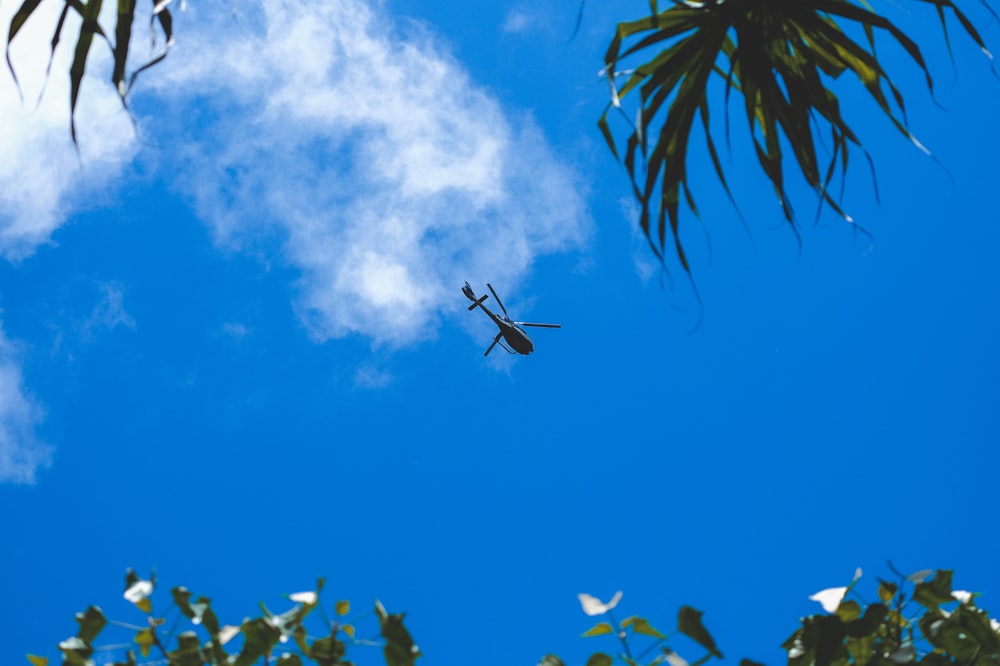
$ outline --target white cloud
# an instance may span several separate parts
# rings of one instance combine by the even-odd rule
[[[124,293],[123,288],[118,282],[102,282],[97,284],[101,292],[101,296],[88,318],[83,325],[83,333],[85,338],[92,338],[95,329],[103,329],[112,330],[119,326],[123,326],[130,329],[135,329],[135,322],[133,318],[124,308]]]
[[[42,418],[42,409],[25,390],[16,347],[6,336],[0,327],[0,483],[33,484],[39,469],[48,467],[51,461],[51,448],[35,437],[35,428]]]
[[[513,9],[507,14],[501,28],[502,32],[507,33],[520,33],[525,32],[530,29],[535,22],[528,14],[523,11],[517,9]]]
[[[354,376],[354,383],[357,388],[366,389],[381,389],[390,385],[394,379],[391,373],[368,364],[357,369]]]
[[[160,143],[184,146],[183,162],[171,171],[223,246],[254,252],[280,238],[285,260],[301,271],[297,309],[317,341],[358,333],[395,346],[430,337],[442,313],[459,309],[464,280],[500,282],[512,293],[539,255],[580,248],[592,227],[574,171],[556,157],[529,114],[507,112],[486,89],[478,86],[425,28],[396,23],[359,0],[335,0],[319,3],[296,0],[263,0],[261,15],[242,14],[239,25],[204,7],[191,7],[179,31],[178,45],[163,69],[145,80],[159,95],[156,133],[176,117],[180,136]],[[196,95],[197,111],[186,111]]]
[[[9,71],[0,72],[0,211],[0,256],[15,262],[32,254],[39,245],[45,243],[73,210],[106,203],[108,186],[115,181],[135,153],[136,143],[133,129],[106,77],[108,58],[102,44],[95,43],[77,110],[77,124],[80,152],[78,157],[70,140],[68,71],[79,26],[75,13],[70,11],[47,85],[44,75],[49,56],[49,46],[61,3],[43,2],[35,11],[11,44],[11,58],[21,84],[23,103]],[[20,3],[0,3],[0,26],[4,26],[2,46],[6,46],[6,36],[10,18]],[[44,84],[45,92],[38,102]]]
[[[621,198],[618,203],[623,214],[629,221],[632,231],[632,245],[631,250],[633,265],[638,275],[643,282],[648,282],[658,271],[661,267],[657,262],[654,255],[650,249],[648,241],[639,224],[640,212],[638,204],[631,198]]]

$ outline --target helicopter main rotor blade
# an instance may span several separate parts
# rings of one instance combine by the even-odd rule
[[[488,288],[493,295],[501,309],[504,313],[505,316],[509,317],[508,313],[507,313],[506,309],[501,300],[494,290],[491,284],[487,283]]]
[[[497,344],[502,336],[502,332],[497,334],[493,341],[489,346],[485,352],[483,356],[488,356],[492,350]]]
[[[517,324],[523,326],[535,327],[552,328],[561,328],[561,325],[557,324],[538,323],[522,322],[514,322]]]

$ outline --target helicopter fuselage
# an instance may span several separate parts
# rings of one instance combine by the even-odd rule
[[[490,296],[477,297],[468,282],[461,288],[466,297],[473,302],[467,309],[471,311],[478,307],[482,309],[498,327],[499,331],[487,349],[484,355],[488,356],[494,347],[498,344],[510,353],[529,354],[535,349],[532,341],[523,328],[525,326],[549,328],[561,328],[559,324],[549,324],[514,321],[507,315],[507,311],[499,297],[488,282],[487,286],[497,302],[503,314],[497,314],[483,304]],[[500,342],[502,337],[506,344]]]
[[[482,309],[493,321],[499,328],[503,338],[514,351],[523,355],[529,355],[534,349],[533,342],[524,330],[510,319],[502,315],[499,315],[493,312],[481,303],[478,303],[478,307]]]

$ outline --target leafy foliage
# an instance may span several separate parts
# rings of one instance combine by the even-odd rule
[[[878,601],[868,604],[856,593],[856,586],[863,572],[859,569],[849,585],[823,590],[809,597],[823,606],[825,613],[801,618],[801,627],[781,645],[788,653],[788,666],[1000,666],[1000,623],[974,604],[977,593],[952,590],[952,570],[922,571],[906,576],[894,571],[899,582],[878,581]],[[665,662],[671,666],[701,666],[713,658],[724,658],[713,638],[701,621],[702,612],[684,605],[678,611],[676,631],[669,636],[652,627],[644,617],[632,616],[618,623],[612,612],[622,597],[620,592],[607,605],[585,593],[579,596],[586,615],[603,617],[599,623],[584,633],[584,637],[614,635],[621,647],[616,659],[627,666],[656,666]],[[667,644],[680,633],[708,652],[691,664]],[[596,652],[588,660],[585,666],[612,666],[616,657],[603,652]],[[564,662],[554,655],[546,655],[537,666],[564,666]],[[652,639],[640,651],[636,643],[640,636]],[[749,659],[742,659],[739,666],[764,666]],[[861,601],[845,598],[852,593]]]
[[[668,9],[659,12],[657,0],[651,0],[651,16],[619,24],[605,56],[605,70],[612,98],[598,124],[613,154],[624,163],[640,206],[640,223],[653,251],[662,262],[666,251],[668,226],[676,255],[685,271],[691,273],[679,232],[679,205],[682,192],[692,213],[699,214],[690,190],[687,157],[691,132],[696,119],[700,120],[716,175],[732,201],[710,125],[709,85],[713,73],[722,78],[726,105],[734,89],[743,96],[745,116],[760,165],[772,185],[787,220],[795,230],[795,216],[786,190],[784,150],[790,148],[799,171],[821,200],[845,219],[852,221],[829,190],[839,163],[842,178],[847,170],[851,145],[864,151],[859,139],[842,115],[839,100],[827,84],[848,72],[857,79],[898,131],[926,152],[907,127],[904,98],[876,54],[876,34],[884,34],[901,47],[924,75],[929,90],[933,91],[932,77],[918,45],[886,18],[871,11],[863,0],[702,0],[672,3]],[[947,42],[946,12],[951,12],[971,39],[988,55],[984,42],[965,14],[950,0],[914,0],[935,8]],[[608,120],[612,110],[621,111],[631,129],[621,153]],[[822,163],[816,151],[817,138],[828,134],[832,147],[828,161]],[[630,71],[622,71],[630,55],[655,54]],[[638,96],[635,122],[623,110],[622,101]],[[847,28],[863,31],[863,43],[848,36]]]
[[[587,594],[578,595],[586,615],[606,617],[606,621],[598,622],[595,626],[583,633],[584,638],[611,634],[616,637],[622,648],[618,658],[628,666],[639,666],[644,658],[655,653],[648,666],[654,666],[666,662],[671,666],[700,666],[712,658],[723,658],[713,638],[701,622],[702,612],[689,606],[682,606],[678,612],[676,631],[668,636],[653,626],[646,618],[632,615],[618,623],[613,612],[622,596],[619,591],[607,605]],[[690,665],[669,646],[668,642],[680,633],[707,651],[705,655]],[[615,658],[607,653],[596,652],[588,660],[586,666],[612,666]],[[562,666],[563,662],[553,655],[547,655],[538,666]],[[648,639],[640,650],[636,643],[640,636]]]
[[[49,65],[46,71],[48,75],[56,49],[61,39],[68,15],[72,11],[80,18],[81,22],[70,71],[71,90],[70,105],[71,136],[75,145],[77,141],[75,119],[75,112],[88,59],[96,37],[109,48],[112,58],[111,80],[124,106],[127,110],[126,98],[140,73],[164,59],[173,43],[173,20],[168,6],[173,0],[153,0],[151,21],[158,23],[165,39],[165,46],[159,54],[127,75],[126,70],[133,28],[136,18],[136,0],[118,0],[113,42],[98,20],[102,6],[102,0],[64,0],[52,37]],[[24,0],[12,18],[8,28],[6,60],[14,81],[19,83],[10,53],[10,46],[26,22],[41,4],[43,0]]]
[[[143,664],[165,664],[169,666],[249,666],[274,662],[282,666],[301,666],[309,661],[321,666],[354,666],[345,658],[349,646],[370,645],[383,647],[386,666],[414,666],[420,652],[403,623],[403,614],[389,614],[380,602],[376,601],[374,611],[379,620],[379,634],[371,640],[355,640],[355,624],[340,623],[339,618],[349,613],[350,605],[346,599],[334,603],[337,620],[322,623],[323,636],[313,636],[306,627],[305,621],[317,610],[326,619],[319,601],[325,580],[319,579],[315,590],[288,596],[295,605],[284,613],[274,614],[261,604],[261,616],[246,619],[239,625],[221,625],[206,596],[195,597],[184,586],[171,589],[173,607],[190,627],[174,635],[178,622],[165,632],[166,619],[153,613],[152,595],[155,587],[155,576],[143,581],[131,568],[127,573],[124,597],[143,614],[143,624],[131,624],[107,619],[100,607],[92,606],[75,616],[79,626],[77,633],[58,644],[64,666],[94,666],[93,656],[98,650],[115,649],[124,653],[124,661],[116,661],[111,666],[139,666]],[[98,646],[96,642],[108,624],[128,632],[141,655],[120,645]],[[48,666],[48,659],[44,656],[26,655],[32,666]]]
[[[898,583],[879,580],[878,601],[870,604],[842,599],[831,613],[804,617],[801,625],[782,645],[788,652],[788,666],[904,666],[908,664],[923,666],[984,666],[1000,664],[1000,623],[974,604],[976,594],[952,589],[952,570],[938,570],[926,581],[931,572],[921,572],[908,576],[898,575]],[[913,590],[907,595],[908,584]]]

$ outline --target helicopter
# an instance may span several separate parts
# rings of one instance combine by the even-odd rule
[[[503,313],[503,315],[496,314],[482,304],[489,298],[488,293],[478,298],[467,281],[462,289],[466,297],[474,303],[467,309],[471,311],[478,307],[486,313],[500,329],[493,341],[485,351],[484,356],[488,356],[495,346],[499,343],[502,348],[510,354],[519,353],[523,355],[529,355],[534,349],[533,342],[522,327],[561,328],[559,324],[516,322],[510,319],[505,307],[491,285],[487,283],[489,289]],[[507,344],[501,341],[502,337]]]

